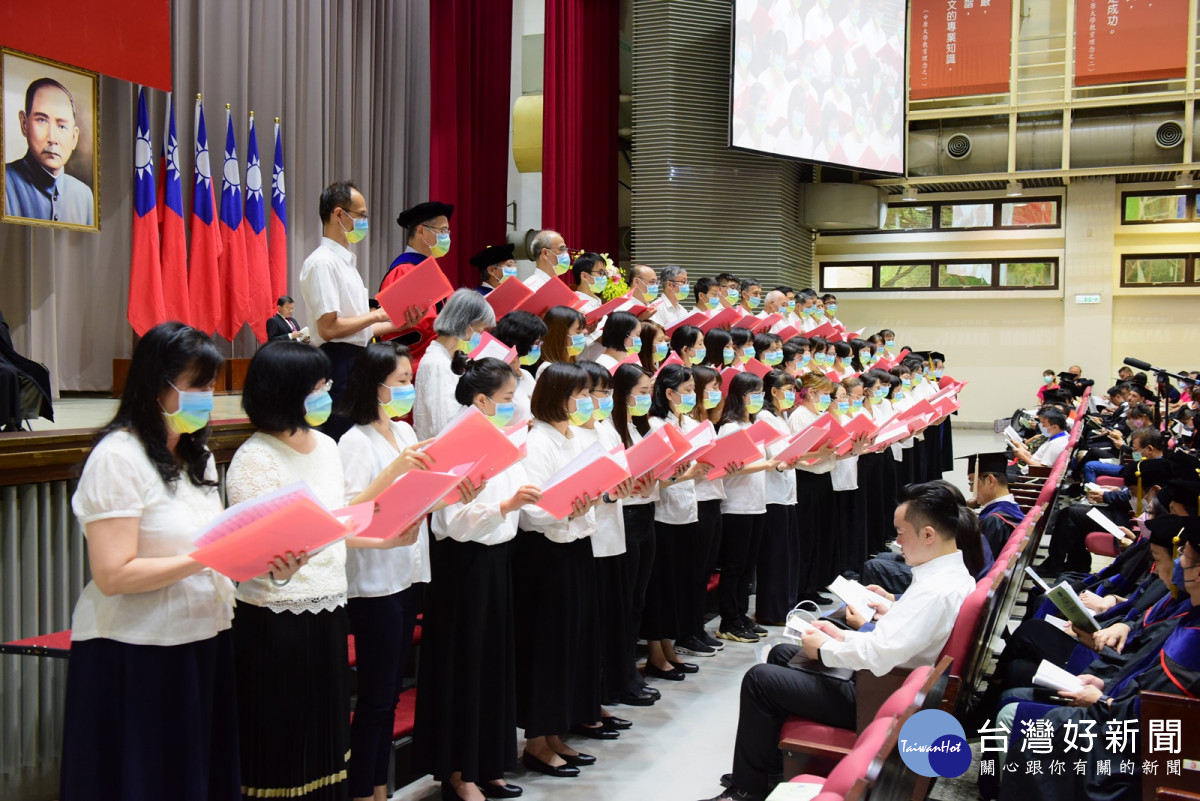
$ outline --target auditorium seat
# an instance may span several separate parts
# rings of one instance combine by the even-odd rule
[[[1125,486],[1124,480],[1119,476],[1102,475],[1097,477],[1095,483],[1100,486],[1104,487],[1121,488]]]
[[[1120,551],[1113,536],[1105,531],[1087,533],[1085,540],[1085,546],[1090,553],[1100,556],[1114,558],[1119,555]]]

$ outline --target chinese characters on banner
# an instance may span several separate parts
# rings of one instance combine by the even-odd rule
[[[945,97],[1005,92],[1009,89],[1012,0],[913,0],[911,8],[910,43],[910,98],[915,100]]]
[[[980,729],[980,776],[994,776],[1004,773],[1045,776],[1106,776],[1123,775],[1182,776],[1182,734],[1181,719],[1150,719],[1146,754],[1139,753],[1139,722],[1135,720],[1108,720],[1102,729],[1095,720],[1069,720],[1056,726],[1051,720],[1042,718],[1025,721],[1021,728],[1011,732],[1004,725],[993,725],[989,719]]]
[[[1079,86],[1169,79],[1185,77],[1187,56],[1188,0],[1076,0],[1075,84]]]

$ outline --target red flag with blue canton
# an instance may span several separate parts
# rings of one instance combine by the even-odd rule
[[[227,126],[219,220],[220,237],[223,249],[218,261],[222,293],[221,320],[217,330],[226,339],[232,341],[245,322],[250,322],[250,299],[245,240],[240,228],[243,218],[243,202],[232,117],[227,106]]]
[[[150,328],[166,319],[163,302],[161,270],[159,256],[159,236],[155,198],[156,192],[147,108],[143,89],[139,89],[138,124],[134,147],[135,178],[134,197],[135,215],[133,219],[131,259],[127,319],[137,334],[142,337]]]
[[[192,322],[188,282],[187,247],[183,218],[182,185],[179,165],[175,115],[172,95],[168,93],[166,126],[160,162],[160,174],[164,179],[159,183],[157,211],[159,227],[163,301],[167,319]]]
[[[223,248],[216,224],[216,207],[205,121],[199,96],[196,102],[194,187],[192,207],[189,288],[193,326],[209,334],[214,334],[221,322],[221,287],[218,260]]]
[[[275,299],[279,296],[273,296],[268,251],[265,204],[262,188],[262,177],[254,114],[250,111],[247,151],[247,177],[246,182],[244,234],[249,282],[250,316],[249,320],[251,328],[259,342],[267,341],[266,322],[275,312]]]
[[[275,124],[275,147],[269,241],[269,258],[272,290],[272,294],[277,298],[286,294],[288,289],[287,240],[287,211],[284,169],[284,158],[281,129],[277,118]]]

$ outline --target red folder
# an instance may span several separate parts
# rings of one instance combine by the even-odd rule
[[[665,432],[672,445],[674,450],[673,457],[676,459],[680,458],[690,450],[693,446],[692,441],[685,435],[681,431],[677,426],[668,423],[658,430]]]
[[[688,446],[682,454],[677,451],[673,459],[663,467],[658,468],[657,477],[663,478],[671,475],[682,465],[695,460],[714,444],[715,436],[715,430],[710,421],[706,421],[686,435],[682,435],[688,440]]]
[[[649,308],[636,300],[623,295],[603,304],[585,315],[588,326],[598,322],[611,313],[617,311],[626,311],[637,316],[641,315]]]
[[[806,336],[810,338],[816,336],[828,339],[837,331],[830,322],[825,322],[807,332]]]
[[[516,309],[530,312],[540,317],[549,309],[556,306],[566,306],[573,309],[577,308],[586,302],[569,289],[559,278],[551,278],[530,296],[518,304]]]
[[[838,384],[842,381],[842,377],[836,371],[830,371],[825,373],[825,377],[834,383]]]
[[[776,334],[785,342],[794,337],[803,335],[800,329],[793,325],[789,325],[784,328],[779,330]]]
[[[932,404],[937,412],[939,417],[943,417],[953,412],[958,410],[959,406],[958,397],[952,394],[938,399]]]
[[[773,313],[763,318],[759,319],[751,330],[755,333],[764,332],[769,332],[772,327],[784,319],[779,313]]]
[[[787,446],[774,457],[778,460],[787,463],[813,452],[820,448],[830,437],[828,428],[815,425],[811,425],[789,439]]]
[[[726,466],[731,463],[736,463],[744,466],[763,459],[763,454],[746,429],[741,429],[728,435],[718,437],[711,447],[697,457],[697,461],[714,466],[707,475],[707,479],[718,479],[726,474]]]
[[[477,408],[471,407],[454,419],[423,451],[432,459],[431,470],[445,472],[462,463],[467,456],[478,457],[478,461],[466,475],[476,486],[512,465],[522,457],[517,446]],[[456,488],[444,496],[449,504],[459,500]]]
[[[630,354],[615,364],[610,369],[610,371],[614,376],[620,366],[627,364],[632,364],[640,367],[640,360],[636,355]]]
[[[496,358],[508,364],[512,364],[518,357],[516,350],[506,345],[489,333],[485,332],[481,335],[480,345],[469,353],[469,359],[478,360],[484,358]]]
[[[673,364],[677,364],[686,367],[690,367],[690,365],[685,364],[676,352],[672,351],[660,365],[655,372],[657,373],[667,366]]]
[[[647,435],[639,442],[624,451],[625,465],[630,476],[637,478],[649,473],[675,455],[675,447],[668,433],[674,426],[666,426]]]
[[[738,374],[745,372],[744,366],[733,366],[725,368],[721,373],[722,387],[722,392],[723,396],[727,396],[731,382]]]
[[[560,520],[567,518],[572,512],[573,501],[585,494],[593,500],[631,476],[611,454],[599,449],[594,453],[589,449],[566,466],[554,483],[542,487],[542,497],[534,504]]]
[[[668,336],[672,334],[677,329],[683,326],[688,325],[699,327],[708,321],[709,317],[708,313],[701,311],[694,311],[694,312],[665,329]]]
[[[742,317],[739,307],[727,307],[709,317],[708,320],[699,326],[705,333],[715,328],[731,328]]]
[[[476,464],[464,464],[446,473],[421,470],[409,470],[377,496],[374,502],[374,514],[369,525],[355,536],[377,539],[387,539],[397,536],[422,520],[437,503],[459,484]],[[333,513],[339,515],[355,507]]]
[[[769,373],[773,369],[756,358],[751,358],[744,366],[746,371],[751,373],[761,378]]]
[[[830,432],[831,443],[840,441],[844,432],[843,426],[830,412],[825,412],[818,417],[811,425],[827,428]]]
[[[404,321],[406,309],[415,305],[426,310],[432,308],[436,303],[452,294],[454,288],[443,273],[434,258],[429,257],[377,294],[376,298],[394,322]]]
[[[875,452],[879,451],[910,436],[909,425],[900,415],[896,415],[877,429],[873,443],[869,450]]]
[[[492,307],[497,319],[518,308],[519,305],[533,296],[533,292],[523,283],[515,278],[511,278],[501,282],[499,286],[487,295],[485,299]]]
[[[761,446],[768,446],[789,436],[780,432],[766,420],[758,420],[749,427],[746,431],[754,442]]]
[[[868,415],[862,414],[854,417],[843,426],[843,438],[832,442],[837,451],[838,455],[844,455],[850,452],[854,446],[854,438],[864,436],[869,436],[876,431],[876,426]]]
[[[761,321],[756,315],[742,313],[733,327],[740,327],[754,332]]]

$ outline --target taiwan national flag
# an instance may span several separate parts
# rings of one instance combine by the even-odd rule
[[[276,298],[288,294],[287,235],[287,211],[284,169],[284,156],[280,123],[276,117],[274,132],[275,136],[275,147],[269,241],[269,253],[272,293]]]
[[[192,322],[188,282],[187,247],[183,218],[182,185],[179,163],[174,106],[172,96],[167,94],[167,115],[160,169],[163,180],[159,185],[157,213],[161,241],[160,250],[164,306],[167,319]]]
[[[250,301],[245,240],[240,228],[243,220],[243,202],[232,117],[227,106],[227,126],[223,168],[219,229],[223,249],[218,262],[222,294],[221,321],[217,331],[231,343],[243,324],[250,321]]]
[[[155,198],[156,192],[147,108],[143,89],[139,89],[138,124],[134,147],[135,178],[134,197],[135,214],[132,229],[132,244],[127,319],[137,334],[142,337],[151,328],[166,319],[163,302],[162,281],[159,253],[159,236]]]
[[[189,287],[193,326],[209,334],[215,333],[222,320],[222,296],[218,261],[222,251],[222,244],[216,224],[216,206],[205,122],[201,101],[198,96],[195,111],[195,157],[193,202],[192,206]]]
[[[245,218],[243,229],[246,251],[249,284],[250,310],[249,320],[251,328],[260,343],[267,340],[266,322],[275,312],[275,301],[278,295],[273,295],[267,240],[265,202],[254,115],[251,111],[249,121],[249,138],[247,146],[247,170],[245,204]]]

